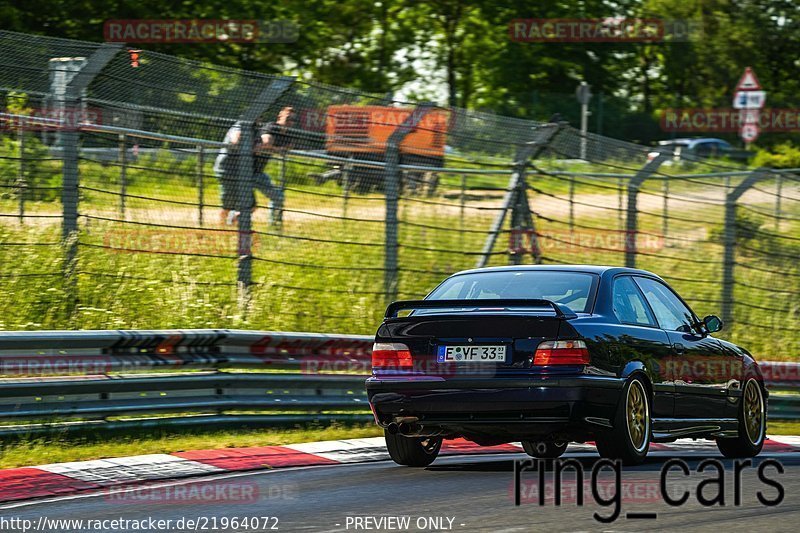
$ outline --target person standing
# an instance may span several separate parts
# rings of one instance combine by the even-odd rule
[[[252,171],[254,189],[260,191],[271,200],[271,221],[273,225],[281,225],[284,196],[283,188],[275,185],[265,169],[273,154],[277,152],[284,153],[293,146],[291,128],[294,123],[294,110],[290,105],[280,111],[275,121],[264,124],[259,120],[253,124],[253,166]],[[240,142],[243,124],[238,120],[228,129],[223,142],[227,145],[220,152],[215,161],[214,170],[221,183],[222,200],[221,223],[231,225],[235,223],[239,215],[239,209],[246,206],[247,184],[242,181],[238,174],[239,161],[242,156]],[[254,193],[249,207],[254,209],[256,205]]]

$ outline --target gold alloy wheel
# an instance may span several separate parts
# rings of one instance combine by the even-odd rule
[[[748,438],[750,442],[755,445],[759,444],[763,438],[764,414],[764,406],[762,393],[758,384],[755,380],[751,379],[746,383],[743,399],[744,403],[743,407],[744,423]]]
[[[636,451],[640,452],[644,451],[648,441],[649,425],[650,425],[649,414],[649,407],[642,384],[637,380],[633,380],[628,390],[626,405],[626,418],[630,441]]]

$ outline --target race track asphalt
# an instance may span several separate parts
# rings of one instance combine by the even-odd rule
[[[178,482],[169,482],[125,492],[110,491],[0,506],[0,525],[6,519],[3,531],[16,532],[10,519],[28,520],[41,531],[99,531],[95,529],[41,529],[40,518],[98,520],[172,520],[169,531],[274,531],[375,531],[648,531],[655,530],[736,532],[797,531],[800,526],[800,453],[764,453],[749,466],[742,467],[740,486],[741,501],[736,505],[734,463],[718,455],[674,452],[653,454],[643,466],[622,468],[620,485],[616,485],[613,471],[606,469],[597,476],[597,495],[609,502],[621,487],[620,516],[613,522],[601,523],[592,516],[596,512],[607,518],[617,505],[597,506],[591,490],[591,470],[599,465],[597,454],[567,452],[566,457],[575,457],[587,474],[583,506],[576,505],[577,489],[574,474],[565,474],[561,492],[564,499],[558,508],[552,500],[552,470],[545,473],[545,506],[537,505],[537,472],[522,473],[521,506],[514,506],[513,461],[528,458],[523,454],[440,457],[431,467],[420,469],[401,467],[387,461],[230,474]],[[725,505],[702,506],[695,493],[702,481],[720,475],[712,464],[704,474],[695,471],[705,458],[723,465]],[[685,462],[691,473],[686,477],[677,467],[666,477],[668,493],[675,499],[687,491],[690,496],[684,505],[672,507],[661,501],[659,483],[665,463],[674,457]],[[774,465],[765,466],[764,476],[780,486],[785,493],[780,503],[770,507],[759,502],[758,492],[772,504],[778,499],[779,489],[758,478],[758,465],[766,460],[779,462],[785,472],[779,473]],[[707,484],[701,490],[710,498],[721,493],[719,485]],[[107,521],[105,531],[133,531],[112,523]],[[379,522],[380,518],[391,516],[401,521]],[[656,517],[638,517],[633,513],[655,513]],[[232,527],[232,518],[249,522]]]

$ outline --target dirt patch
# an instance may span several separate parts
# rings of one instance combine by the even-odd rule
[[[400,202],[400,216],[406,220],[437,217],[459,218],[463,208],[465,217],[495,218],[502,204],[503,193],[482,194],[470,193],[462,207],[460,195],[452,196],[459,191],[444,191],[445,197],[411,197]],[[287,202],[284,218],[286,223],[320,222],[349,218],[367,221],[382,222],[385,216],[385,205],[378,201],[366,202],[355,197],[347,205],[340,199],[322,202]],[[104,219],[192,227],[199,226],[199,210],[195,207],[171,206],[147,208],[129,207],[122,217],[118,209],[99,209],[93,206],[82,205],[81,214]],[[572,207],[576,221],[583,218],[618,218],[620,210],[627,209],[627,196],[613,193],[582,194],[574,195]],[[669,195],[668,207],[672,216],[706,210],[722,208],[726,192],[720,186],[688,193],[680,192]],[[570,201],[566,195],[550,196],[530,192],[529,196],[530,208],[543,217],[567,219],[570,212]],[[761,187],[761,190],[749,190],[740,200],[741,204],[759,206],[761,210],[775,203],[774,188]],[[663,195],[642,191],[637,197],[637,208],[644,213],[660,214],[664,205]],[[23,227],[48,227],[61,225],[61,217],[51,218],[26,218]],[[783,209],[796,208],[800,193],[799,187],[784,188]],[[204,227],[221,227],[218,208],[209,207],[204,210]],[[269,226],[269,208],[258,208],[252,219],[256,228]],[[28,212],[32,215],[60,215],[59,204],[52,204],[53,209],[35,209]],[[4,215],[0,220],[0,225],[20,227],[19,218]]]

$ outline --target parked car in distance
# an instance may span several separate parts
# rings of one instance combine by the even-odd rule
[[[748,151],[735,148],[728,142],[724,140],[715,138],[676,138],[678,139],[664,140],[658,142],[659,149],[673,155],[673,160],[678,161],[684,159],[695,160],[699,158],[726,158],[738,161],[746,161],[751,158],[754,154]],[[648,160],[652,160],[658,155],[658,151],[653,151],[648,154]]]
[[[377,332],[372,355],[373,374],[365,383],[376,422],[383,427],[388,451],[397,464],[425,467],[436,458],[443,440],[464,437],[482,446],[521,441],[525,452],[536,457],[558,457],[571,442],[595,441],[600,455],[630,464],[642,463],[652,442],[670,442],[683,437],[713,439],[726,457],[750,457],[759,454],[765,439],[767,394],[757,362],[745,349],[711,335],[722,328],[721,319],[710,314],[701,320],[663,279],[647,271],[621,267],[540,265],[485,268],[460,272],[446,279],[423,300],[391,303]]]

